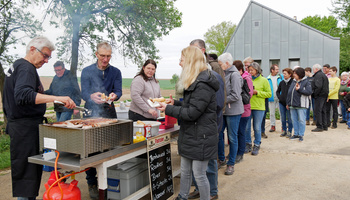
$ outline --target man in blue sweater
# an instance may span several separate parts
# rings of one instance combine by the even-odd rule
[[[97,45],[97,50],[95,54],[97,58],[97,62],[83,69],[81,77],[82,94],[82,98],[86,101],[85,108],[92,110],[92,116],[94,117],[117,118],[116,111],[114,106],[113,101],[117,101],[122,95],[122,78],[121,73],[119,69],[110,65],[109,62],[111,58],[112,50],[111,45],[106,42],[102,42]],[[86,171],[87,176],[86,177],[88,183],[90,196],[93,199],[97,199],[99,195],[97,187],[97,179],[96,175],[97,173],[95,168],[90,168],[90,170]],[[108,103],[102,98],[103,94],[108,97],[111,104]]]

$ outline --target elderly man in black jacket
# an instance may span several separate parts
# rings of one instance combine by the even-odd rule
[[[329,91],[329,82],[327,76],[323,73],[322,72],[322,66],[318,64],[313,65],[314,76],[313,74],[312,88],[313,92],[312,96],[315,100],[315,105],[314,114],[316,118],[316,128],[311,131],[315,132],[322,132],[323,130],[327,131],[328,130],[326,118],[326,103]]]
[[[57,61],[54,65],[54,70],[56,74],[53,79],[52,83],[50,85],[49,90],[45,90],[45,94],[60,96],[68,96],[74,101],[76,105],[80,105],[81,101],[81,99],[80,90],[77,82],[77,78],[72,75],[69,70],[66,70],[63,62],[61,61]],[[70,120],[73,113],[73,110],[65,107],[64,106],[55,104],[54,107],[55,112],[56,110],[56,115],[57,121],[63,121]],[[78,110],[74,110],[74,114],[78,114],[79,112]]]

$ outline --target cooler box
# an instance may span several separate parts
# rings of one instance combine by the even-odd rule
[[[149,184],[148,165],[147,159],[137,158],[133,158],[117,165],[112,166],[107,169],[107,181],[108,185],[107,192],[107,199],[118,200],[123,199],[128,196]]]
[[[164,119],[162,120],[157,120],[162,123],[161,124],[159,128],[160,129],[166,129],[173,128],[174,126],[175,123],[176,125],[177,120],[176,118],[166,115]]]
[[[125,109],[120,109],[120,107],[115,107],[115,109],[117,113],[117,119],[129,119],[129,114],[128,116],[129,108],[130,107],[125,107]]]

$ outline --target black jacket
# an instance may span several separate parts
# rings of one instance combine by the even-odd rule
[[[77,78],[72,75],[69,70],[66,69],[62,77],[57,77],[59,76],[55,75],[51,84],[50,85],[49,90],[45,90],[45,94],[59,96],[68,96],[74,101],[77,106],[79,106],[81,102],[81,96],[79,86],[77,80]],[[53,109],[57,112],[66,112],[71,110],[63,106],[55,104]]]
[[[296,80],[293,80],[291,85],[289,88],[287,98],[287,105],[290,106],[297,108],[309,108],[310,106],[310,96],[312,93],[311,85],[309,81],[308,82],[307,77],[305,77],[298,82],[294,81]],[[296,90],[296,83],[298,83],[300,86],[299,90]]]
[[[186,158],[194,160],[202,160],[216,159],[217,157],[218,132],[217,127],[217,116],[216,111],[217,107],[216,98],[216,92],[219,88],[219,83],[217,79],[211,71],[205,70],[199,74],[195,82],[190,85],[189,88],[184,91],[184,98],[182,102],[176,101],[174,105],[169,105],[166,107],[165,114],[181,120],[181,123],[178,141],[178,150],[180,155]]]
[[[279,100],[279,104],[280,103],[284,106],[286,106],[287,97],[289,88],[293,81],[293,78],[289,78],[291,79],[286,83],[286,81],[281,81],[276,92],[276,94]]]
[[[313,98],[322,97],[326,98],[328,97],[329,89],[329,82],[327,76],[321,71],[323,70],[318,70],[313,76],[313,81],[311,81],[313,94],[312,95]]]

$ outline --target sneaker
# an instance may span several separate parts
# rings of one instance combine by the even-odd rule
[[[243,159],[243,155],[237,155],[235,160],[235,164],[236,164],[240,163]]]
[[[88,185],[88,189],[89,193],[91,199],[98,199],[99,197],[99,192],[97,188],[97,185]]]
[[[303,137],[301,136],[299,136],[299,141],[302,142],[303,141]]]
[[[225,171],[225,175],[232,175],[234,172],[234,165],[227,165],[227,167]]]
[[[280,137],[284,137],[287,136],[287,131],[282,131],[282,135],[281,133]]]
[[[306,125],[310,125],[310,121],[308,119],[306,122]]]
[[[343,120],[342,120],[338,123],[347,123],[347,121]]]
[[[266,139],[267,138],[269,137],[263,132],[261,134],[261,137]]]
[[[323,129],[316,127],[318,128],[313,129],[312,132],[322,132],[323,130]]]
[[[328,131],[328,127],[322,129],[325,131]]]
[[[254,155],[258,155],[260,147],[261,146],[258,146],[254,145],[253,148],[252,153],[250,154]]]
[[[288,131],[286,137],[286,138],[290,138],[292,135],[292,133]]]
[[[275,132],[275,126],[271,126],[271,130],[270,128],[269,132]]]
[[[299,139],[299,136],[295,135],[292,136],[288,139],[293,140]]]
[[[252,144],[246,143],[245,152],[243,153],[247,153],[252,152]]]
[[[226,160],[223,161],[219,160],[218,161],[218,169],[222,168],[221,167],[226,165]]]
[[[200,198],[200,194],[198,189],[197,191],[196,188],[194,191],[189,194],[188,199],[195,199]]]
[[[210,200],[213,200],[218,199],[218,195],[214,195],[216,196],[210,196]]]
[[[331,129],[336,129],[337,128],[337,124],[333,124],[331,127]]]
[[[316,121],[313,121],[311,125],[316,125]]]

